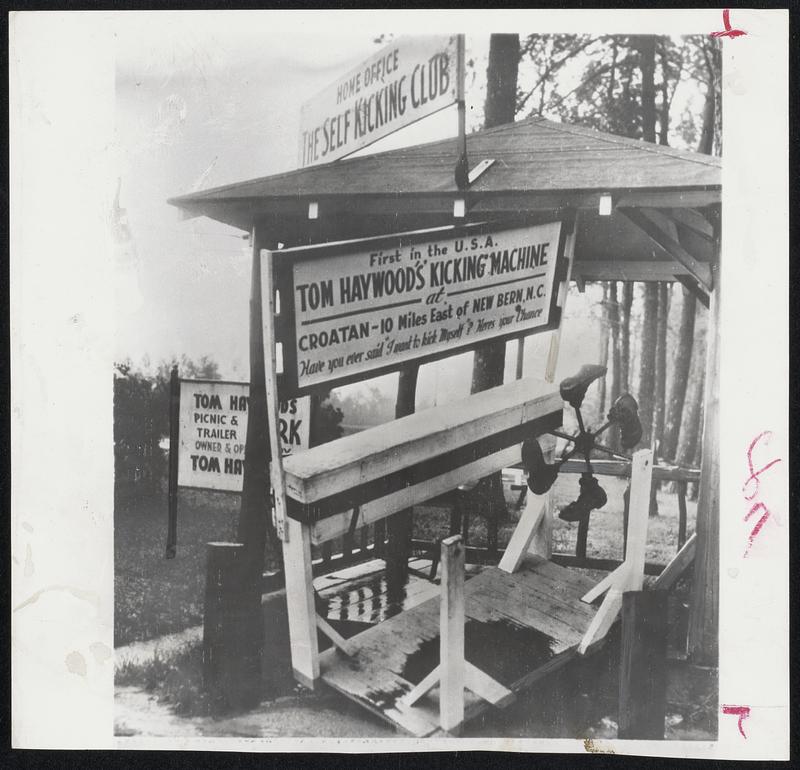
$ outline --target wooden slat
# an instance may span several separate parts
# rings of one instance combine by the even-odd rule
[[[343,637],[323,618],[317,614],[315,619],[316,625],[330,640],[333,644],[347,656],[352,656],[355,652],[355,646]]]
[[[490,677],[471,663],[465,661],[465,686],[484,700],[499,708],[504,708],[515,700],[515,693]]]
[[[641,591],[644,578],[644,569],[652,483],[653,454],[651,449],[641,449],[634,453],[631,465],[631,485],[626,560],[629,566],[626,589]]]
[[[309,530],[298,522],[286,519],[288,540],[283,545],[290,642],[292,665],[296,678],[303,684],[312,689],[319,676],[319,656],[311,560]]]
[[[596,643],[603,639],[618,616],[622,603],[622,592],[615,588],[611,588],[606,594],[600,607],[586,632],[577,649],[578,653],[583,655]]]
[[[459,731],[464,718],[464,692],[465,678],[464,639],[465,606],[464,585],[464,551],[459,534],[442,541],[441,554],[442,575],[440,613],[440,660],[439,669],[440,691],[440,725],[444,731],[455,733]]]
[[[656,281],[673,282],[677,280],[677,276],[692,274],[684,265],[676,261],[660,260],[640,260],[636,261],[620,260],[615,261],[586,259],[575,263],[573,270],[572,280],[595,281],[613,280],[622,281]]]
[[[586,603],[591,603],[603,593],[616,585],[620,584],[620,579],[624,578],[628,567],[627,564],[623,563],[599,582],[580,599]]]
[[[677,240],[669,234],[669,229],[674,228],[673,224],[656,209],[649,209],[627,208],[617,207],[619,211],[624,214],[656,243],[664,249],[675,259],[686,267],[689,271],[707,290],[711,290],[711,269],[708,264],[699,262],[693,255],[689,254]]]
[[[526,506],[498,565],[499,569],[511,573],[516,572],[526,555],[537,529],[544,518],[547,496],[529,493],[526,500]]]
[[[654,482],[667,481],[698,481],[700,477],[700,469],[692,468],[682,468],[678,466],[664,465],[653,465],[652,476]],[[593,472],[597,475],[603,475],[619,477],[630,477],[631,471],[630,461],[623,461],[592,458]],[[584,460],[569,459],[561,468],[560,472],[577,474],[585,472],[585,464]]]
[[[445,492],[472,478],[479,478],[501,469],[511,463],[519,462],[520,456],[520,446],[516,445],[436,477],[423,483],[408,487],[381,498],[363,503],[359,511],[359,523],[363,526],[380,520],[394,513],[424,502]],[[311,528],[313,543],[318,544],[339,536],[348,531],[352,512],[347,511],[316,522]]]
[[[694,532],[684,545],[656,579],[652,586],[655,589],[661,589],[668,590],[673,587],[676,582],[686,570],[694,561],[696,546],[697,536]]]
[[[539,380],[528,378],[482,392],[448,405],[425,410],[394,421],[389,431],[383,426],[378,426],[287,457],[284,463],[287,493],[300,503],[311,503],[380,478],[399,469],[430,460],[439,455],[537,418],[561,412],[563,404],[556,388]]]
[[[408,706],[412,706],[421,698],[439,683],[440,675],[440,665],[437,665],[430,673],[405,696],[401,700],[404,705]]]

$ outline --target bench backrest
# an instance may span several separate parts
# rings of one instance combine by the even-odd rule
[[[288,513],[290,517],[312,525],[312,542],[319,543],[341,535],[353,526],[363,526],[403,509],[440,495],[466,482],[486,475],[519,461],[519,444],[525,439],[555,428],[561,424],[563,403],[557,389],[551,384],[528,378],[482,392],[443,406],[431,408],[287,457],[284,466]]]

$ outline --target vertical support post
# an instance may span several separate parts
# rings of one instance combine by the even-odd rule
[[[455,179],[457,187],[462,190],[467,188],[469,184],[469,168],[466,147],[466,140],[465,73],[465,38],[464,34],[457,34],[456,39],[456,57],[457,61],[456,72],[456,91],[458,118],[458,158],[455,170]],[[454,207],[454,216],[462,216],[465,214],[458,212]]]
[[[295,678],[302,684],[310,689],[314,689],[320,675],[318,640],[316,622],[316,609],[313,588],[313,578],[310,533],[309,528],[301,523],[292,519],[286,519],[288,542],[283,543],[284,567],[292,664]]]
[[[465,554],[460,535],[456,535],[443,540],[441,546],[441,561],[442,565],[440,619],[440,726],[445,731],[457,735],[464,720],[464,693],[465,671],[464,646],[464,576]]]
[[[272,252],[264,249],[261,255],[261,291],[264,316],[263,331],[266,400],[271,452],[270,471],[274,500],[275,528],[282,543],[292,665],[296,679],[312,690],[319,675],[318,644],[314,595],[310,531],[308,527],[286,516],[286,494],[279,435],[279,396],[277,384],[277,364],[275,330],[276,307]]]
[[[270,477],[273,491],[275,528],[279,538],[286,543],[288,538],[286,526],[286,499],[279,428],[279,397],[277,381],[277,360],[275,330],[276,302],[273,269],[273,256],[271,251],[263,250],[261,257],[261,288],[263,312],[263,351],[265,371],[265,386],[270,445]]]
[[[204,688],[215,711],[254,707],[261,699],[261,636],[262,621],[260,592],[242,591],[242,585],[246,578],[247,564],[245,545],[236,543],[208,543],[207,548],[207,569],[204,614],[203,649],[203,676]]]
[[[576,557],[579,559],[585,559],[587,552],[587,545],[590,516],[587,515],[579,521],[576,540]]]
[[[718,206],[713,212],[716,259],[712,267],[713,290],[710,297],[705,392],[705,401],[701,469],[697,509],[697,543],[690,600],[687,651],[694,663],[716,666],[718,658],[719,568],[720,469],[719,464],[719,383],[720,349],[719,343],[721,287],[720,254],[720,210]]]
[[[249,333],[250,381],[242,498],[236,538],[245,546],[249,566],[247,583],[256,591],[255,584],[259,583],[259,594],[267,536],[269,532],[279,559],[281,554],[269,516],[270,504],[270,490],[269,469],[270,443],[266,402],[262,310],[260,251],[264,243],[263,236],[259,227],[254,227],[251,237],[252,258]]]
[[[520,336],[517,341],[518,342],[516,362],[515,379],[522,379],[524,364],[524,359],[525,337]]]
[[[639,591],[643,587],[647,532],[650,506],[650,493],[652,485],[653,454],[651,449],[641,449],[633,454],[631,466],[631,482],[626,561],[628,565],[627,590]]]
[[[177,540],[178,488],[179,425],[180,413],[180,382],[177,365],[171,369],[170,382],[170,399],[169,414],[170,436],[168,492],[168,528],[165,558],[170,559],[174,558],[176,554]]]
[[[623,594],[622,613],[621,657],[620,661],[618,738],[623,739],[664,739],[666,708],[666,666],[668,629],[667,624],[667,590],[649,590],[645,591],[630,591]]]
[[[687,484],[684,480],[677,482],[677,492],[679,511],[678,544],[678,551],[682,548],[686,541],[687,513],[686,498]]]

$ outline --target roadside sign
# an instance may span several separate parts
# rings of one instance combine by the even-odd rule
[[[208,380],[180,380],[178,463],[178,486],[242,492],[248,415],[249,383]],[[309,432],[310,400],[307,396],[288,399],[280,404],[280,432],[283,456],[308,448]]]
[[[422,362],[469,350],[489,340],[510,338],[558,327],[555,282],[564,280],[565,271],[556,272],[563,250],[564,229],[560,220],[543,224],[485,224],[452,227],[325,245],[285,249],[271,253],[282,310],[275,326],[282,351],[284,386],[291,392],[302,392],[323,384],[330,386],[396,370],[409,361]]]
[[[302,106],[299,139],[299,168],[331,162],[370,144],[416,121],[457,102],[457,35],[445,36],[407,36],[393,41],[363,63],[332,83]]]

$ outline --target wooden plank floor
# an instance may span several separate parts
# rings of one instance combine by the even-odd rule
[[[529,557],[517,573],[509,574],[494,567],[486,567],[465,584],[465,656],[467,660],[516,693],[570,659],[597,610],[581,602],[580,597],[595,584],[584,575],[536,557]],[[350,639],[358,651],[350,658],[333,648],[321,654],[321,677],[327,684],[379,715],[403,731],[417,737],[432,735],[438,731],[438,686],[410,708],[399,700],[425,677],[439,662],[439,595],[435,595]],[[465,704],[465,719],[471,719],[490,705],[467,690]]]
[[[438,578],[434,581],[425,578],[430,574],[431,559],[418,558],[409,560],[410,572],[406,586],[394,596],[390,595],[385,575],[385,562],[379,558],[318,577],[313,582],[319,597],[325,601],[327,606],[327,618],[329,622],[345,621],[368,624],[380,623],[439,594]],[[481,570],[481,565],[467,565],[466,580]]]

